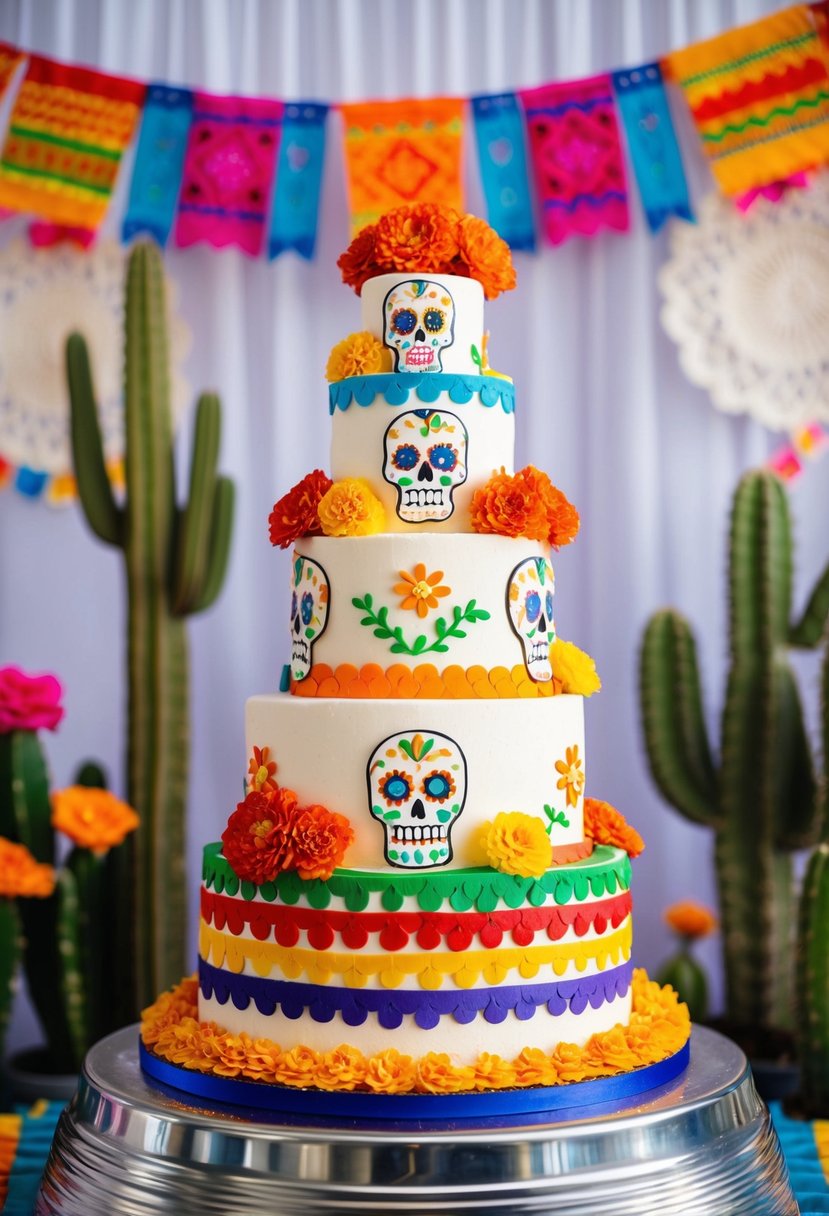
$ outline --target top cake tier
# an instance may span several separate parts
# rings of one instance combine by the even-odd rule
[[[514,453],[514,389],[511,381],[485,367],[484,296],[480,282],[454,275],[417,276],[415,272],[397,272],[368,279],[361,291],[362,326],[388,349],[393,369],[387,373],[349,377],[330,384],[330,411],[332,415],[331,471],[333,479],[364,478],[384,504],[388,532],[415,530],[463,532],[471,530],[469,509],[473,493],[500,467],[512,472]]]

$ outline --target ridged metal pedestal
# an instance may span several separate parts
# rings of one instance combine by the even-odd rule
[[[690,1067],[679,1079],[628,1106],[553,1117],[521,1126],[498,1127],[490,1120],[426,1126],[422,1123],[331,1126],[264,1123],[239,1111],[212,1112],[190,1106],[148,1085],[138,1065],[137,1028],[128,1028],[99,1043],[87,1057],[78,1095],[61,1118],[38,1199],[37,1216],[295,1216],[407,1214],[414,1216],[491,1213],[507,1216],[654,1216],[788,1216],[798,1211],[768,1112],[757,1095],[743,1053],[728,1040],[702,1027],[693,1031]]]

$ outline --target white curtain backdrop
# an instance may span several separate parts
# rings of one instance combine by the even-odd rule
[[[670,947],[660,910],[677,897],[715,898],[710,870],[711,838],[666,807],[651,785],[643,752],[636,681],[637,653],[647,615],[669,602],[688,612],[697,631],[711,731],[717,747],[726,658],[725,534],[728,503],[738,477],[780,442],[753,423],[721,415],[682,377],[674,347],[659,327],[656,275],[667,254],[667,237],[648,235],[632,188],[633,231],[516,256],[520,288],[488,308],[494,363],[515,375],[518,405],[518,466],[532,462],[548,471],[580,509],[584,526],[576,544],[556,557],[558,628],[595,656],[605,688],[587,704],[588,791],[617,805],[647,838],[647,850],[635,867],[636,958],[654,968]],[[407,6],[372,0],[2,0],[0,37],[41,53],[147,79],[162,79],[219,92],[343,100],[502,91],[634,64],[783,7],[772,0],[420,0]],[[225,405],[221,463],[238,484],[238,513],[228,581],[218,604],[192,622],[192,745],[190,819],[191,948],[202,844],[217,837],[237,799],[244,762],[243,707],[248,695],[275,689],[286,654],[288,559],[268,544],[266,519],[274,499],[312,467],[328,465],[327,394],[323,371],[330,346],[357,326],[357,302],[339,280],[335,260],[349,239],[338,117],[329,118],[319,248],[312,265],[287,256],[272,264],[202,247],[166,255],[194,341],[186,371],[193,389],[217,388]],[[109,766],[116,789],[123,790],[125,612],[122,558],[93,538],[76,506],[58,512],[7,491],[0,499],[0,662],[57,672],[65,685],[66,718],[57,735],[46,738],[55,784],[66,783],[82,757],[97,756]],[[799,606],[826,558],[829,482],[826,462],[809,469],[792,491],[798,541],[796,594]],[[686,128],[681,135],[696,198],[713,187]],[[471,132],[465,144],[469,210],[483,210]],[[806,701],[817,704],[816,667],[803,664]],[[124,171],[108,228],[116,232],[129,174]],[[26,1011],[18,1014],[14,1038],[31,1042],[33,1031]],[[716,968],[716,945],[705,952]]]

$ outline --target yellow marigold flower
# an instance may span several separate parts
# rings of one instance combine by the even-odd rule
[[[552,846],[544,825],[540,819],[520,812],[502,812],[497,815],[494,820],[483,824],[480,829],[479,842],[490,865],[501,872],[528,877],[539,877],[552,865]]]
[[[524,1048],[514,1062],[517,1082],[521,1085],[536,1085],[547,1086],[556,1085],[559,1080],[558,1071],[553,1060],[548,1054],[537,1048]]]
[[[601,682],[595,667],[594,659],[572,643],[556,637],[552,645],[550,653],[550,661],[555,677],[561,681],[563,692],[589,697],[601,688]]]
[[[717,927],[718,923],[716,917],[705,907],[693,901],[680,901],[670,906],[665,910],[664,919],[670,928],[680,935],[692,939],[702,938],[711,934]]]
[[[566,799],[567,805],[575,807],[584,788],[585,776],[578,752],[578,745],[566,748],[565,759],[556,761],[555,766],[556,771],[561,775],[557,783],[557,788],[566,791]]]
[[[25,846],[14,843],[5,838],[0,837],[0,896],[5,898],[30,897],[44,898],[50,896],[54,890],[55,880],[53,866],[43,863],[39,863]]]
[[[130,832],[134,831],[139,825],[139,817],[133,809],[107,790],[81,786],[71,786],[54,794],[52,800],[52,825],[67,836],[76,844],[96,852],[105,852],[112,847],[120,844]]]
[[[362,331],[351,334],[333,347],[329,356],[326,368],[326,377],[329,383],[350,377],[382,373],[390,371],[392,367],[391,352],[369,331]]]
[[[325,1053],[320,1059],[315,1078],[316,1085],[325,1090],[351,1091],[362,1085],[366,1075],[367,1067],[366,1059],[360,1051],[349,1045],[343,1044],[333,1050]]]
[[[516,1070],[513,1063],[503,1060],[500,1056],[482,1052],[474,1064],[474,1082],[476,1090],[496,1090],[513,1087],[516,1083]]]
[[[417,1070],[415,1062],[410,1056],[403,1055],[395,1049],[391,1048],[368,1059],[364,1082],[367,1088],[375,1092],[386,1093],[406,1093],[414,1089],[417,1079]]]
[[[417,1074],[417,1087],[419,1092],[440,1093],[455,1093],[461,1091],[468,1091],[474,1087],[475,1071],[471,1066],[457,1066],[453,1064],[448,1054],[430,1052],[418,1061]]]
[[[330,536],[364,536],[381,532],[385,523],[385,513],[382,504],[364,479],[347,478],[334,483],[321,500],[318,507],[318,513],[324,534]]]

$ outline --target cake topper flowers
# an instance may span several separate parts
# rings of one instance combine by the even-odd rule
[[[516,278],[509,247],[485,221],[473,215],[461,215],[454,208],[435,203],[417,203],[396,208],[361,230],[338,260],[344,282],[359,293],[367,279],[386,273],[416,271],[422,274],[443,274],[472,278],[481,283],[486,299],[492,299],[515,286]]]
[[[556,549],[570,543],[578,533],[580,520],[577,510],[546,474],[530,465],[513,474],[508,474],[503,467],[473,494],[471,506],[472,527],[475,532],[528,538],[548,543]]]
[[[632,859],[636,857],[645,849],[645,844],[641,836],[627,822],[622,814],[608,803],[592,798],[584,798],[584,833],[597,843],[624,849]]]
[[[478,839],[488,864],[501,872],[526,877],[541,877],[552,864],[552,844],[544,824],[539,818],[520,812],[501,812],[491,821],[485,822],[481,827]]]
[[[323,530],[317,510],[321,500],[334,483],[321,469],[316,469],[307,475],[275,503],[269,517],[269,535],[272,545],[282,548],[288,548],[298,539],[304,536],[320,535]]]

